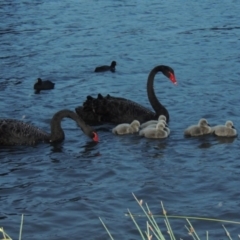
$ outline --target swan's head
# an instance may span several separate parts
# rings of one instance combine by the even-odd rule
[[[117,64],[116,61],[112,61],[111,66],[112,67],[114,68]]]
[[[206,119],[202,118],[199,120],[199,126],[210,126],[207,121]]]
[[[227,122],[226,120],[225,126],[229,128],[234,128],[233,122],[229,120]]]
[[[176,85],[177,83],[177,81],[175,77],[174,71],[171,67],[167,66],[162,66],[162,73],[168,78],[172,81],[172,83]]]

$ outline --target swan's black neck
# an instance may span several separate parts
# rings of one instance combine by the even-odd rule
[[[92,138],[93,131],[91,127],[85,124],[85,123],[75,112],[65,109],[54,114],[54,115],[51,121],[51,129],[50,140],[51,142],[62,141],[65,137],[64,132],[61,126],[61,122],[63,118],[70,118],[75,121],[82,130],[86,135]]]
[[[155,75],[159,72],[163,72],[164,66],[161,66],[161,65],[154,68],[153,68],[149,74],[147,84],[147,88],[148,98],[150,103],[155,111],[157,116],[161,115],[165,115],[168,123],[169,120],[169,114],[166,108],[160,103],[155,94],[154,88],[154,84],[153,86]]]
[[[50,141],[53,142],[60,141],[64,139],[65,137],[64,132],[61,126],[61,122],[63,118],[67,117],[71,117],[71,111],[67,110],[62,110],[56,113],[55,113],[51,121],[51,128]]]

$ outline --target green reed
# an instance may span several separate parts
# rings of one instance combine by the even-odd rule
[[[128,213],[126,214],[125,215],[130,217],[138,230],[141,238],[143,240],[152,240],[154,236],[156,240],[164,240],[166,239],[162,233],[161,229],[160,228],[155,219],[157,217],[163,217],[164,219],[165,225],[167,229],[167,233],[171,240],[176,240],[175,236],[170,223],[169,218],[175,218],[186,219],[188,225],[184,225],[187,230],[189,235],[191,235],[194,240],[200,240],[200,238],[189,220],[189,219],[209,221],[216,222],[222,222],[236,224],[240,224],[240,222],[234,221],[224,220],[211,218],[207,218],[187,216],[168,216],[166,211],[162,202],[161,201],[161,205],[163,213],[162,215],[153,215],[147,203],[145,203],[145,207],[143,206],[143,202],[142,200],[138,200],[134,194],[133,195],[133,196],[138,204],[142,210],[144,214],[143,215],[137,214],[132,214],[128,208]],[[146,230],[143,231],[139,225],[136,220],[137,217],[145,217],[147,218],[146,225]],[[100,220],[108,234],[111,240],[115,240],[106,226],[101,218],[99,217]],[[228,238],[228,239],[232,240],[230,234],[227,230],[224,225],[222,225]],[[208,231],[206,231],[206,239],[208,240],[209,238]],[[240,234],[238,237],[240,238]]]

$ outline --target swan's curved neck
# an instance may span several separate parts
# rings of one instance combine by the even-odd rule
[[[166,108],[160,103],[155,94],[154,87],[154,79],[156,74],[160,71],[162,72],[162,66],[158,66],[154,68],[153,68],[149,74],[147,84],[147,88],[148,98],[150,103],[155,111],[158,117],[161,114],[166,116],[167,122],[169,119],[169,114]]]
[[[54,115],[51,121],[51,129],[50,140],[51,142],[62,141],[65,137],[64,132],[61,126],[61,122],[63,118],[70,118],[76,122],[87,136],[89,134],[89,130],[87,125],[84,122],[77,114],[72,111],[65,109],[54,114]]]

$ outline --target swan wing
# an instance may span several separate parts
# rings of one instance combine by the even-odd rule
[[[49,135],[49,134],[45,132],[40,129],[29,124],[18,120],[6,119],[0,121],[0,143],[4,145],[30,145],[34,144],[39,141],[44,141],[48,139]]]
[[[127,99],[122,98],[112,97],[108,95],[108,96],[102,98],[98,98],[88,97],[86,101],[84,102],[82,111],[91,112],[95,114],[92,114],[93,118],[97,118],[100,122],[109,122],[118,124],[123,122],[130,123],[134,120],[138,120],[139,122],[143,122],[147,121],[151,119],[158,119],[155,113],[137,103]],[[88,119],[84,118],[84,115],[81,115],[84,121],[89,122]],[[79,113],[79,108],[77,108],[76,112]]]

